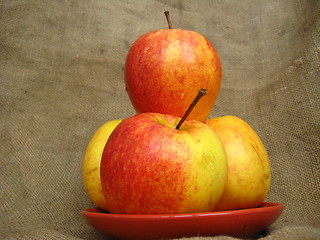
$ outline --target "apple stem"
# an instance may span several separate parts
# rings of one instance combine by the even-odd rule
[[[196,97],[190,105],[189,107],[186,111],[182,118],[180,120],[176,127],[177,130],[179,130],[182,124],[189,115],[198,102],[207,92],[207,90],[205,89],[200,89]]]
[[[164,13],[166,17],[169,29],[172,29],[172,23],[170,18],[169,11],[165,11]]]

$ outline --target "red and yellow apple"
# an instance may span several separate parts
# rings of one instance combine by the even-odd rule
[[[94,134],[89,142],[84,155],[82,168],[83,180],[87,194],[90,200],[98,207],[102,209],[107,210],[105,198],[102,192],[100,176],[100,165],[103,151],[106,143],[111,133],[115,128],[122,120],[112,120],[102,125]]]
[[[151,214],[164,213],[185,213],[210,211],[214,209],[220,198],[223,191],[227,176],[227,156],[223,145],[211,128],[204,123],[195,120],[183,122],[180,128],[176,129],[180,118],[170,115],[155,113],[141,113],[123,120],[115,129],[110,136],[103,152],[100,170],[102,189],[105,196],[108,210],[112,213]]]
[[[150,32],[139,37],[133,44],[129,50],[126,60],[125,67],[125,81],[126,89],[133,106],[137,113],[150,112],[154,112],[173,115],[181,118],[200,88],[206,88],[208,93],[189,116],[187,120],[195,119],[204,122],[207,118],[217,98],[220,89],[222,73],[221,63],[218,55],[215,49],[208,39],[196,32],[178,29],[164,29]]]
[[[219,137],[226,149],[228,160],[228,175],[226,185],[223,193],[215,209],[216,210],[229,210],[256,207],[261,204],[269,192],[270,186],[270,166],[267,152],[260,138],[250,125],[240,118],[233,116],[222,116],[224,117],[213,118],[208,120],[207,123]]]

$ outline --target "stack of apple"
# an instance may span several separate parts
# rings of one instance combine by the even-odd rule
[[[207,119],[217,98],[220,88],[222,74],[220,61],[216,50],[208,40],[198,33],[179,29],[172,29],[170,18],[166,14],[170,29],[154,31],[144,34],[134,42],[128,53],[125,66],[125,79],[126,89],[137,114],[126,119],[109,121],[100,127],[91,139],[84,155],[83,168],[83,177],[88,196],[96,206],[112,213],[135,214],[186,213],[231,210],[257,207],[263,202],[270,188],[270,169],[268,157],[265,147],[256,132],[243,120],[234,116],[225,116]]]

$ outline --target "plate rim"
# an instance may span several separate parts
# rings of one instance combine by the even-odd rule
[[[104,211],[96,207],[88,208],[82,211],[82,215],[93,215],[97,216],[97,215],[109,218],[115,218],[138,219],[149,219],[182,218],[207,217],[226,215],[230,215],[246,213],[252,213],[256,214],[258,212],[264,212],[277,209],[278,210],[284,210],[285,205],[281,203],[271,202],[263,202],[258,206],[253,208],[239,209],[234,210],[205,212],[189,213],[180,213],[176,214],[172,213],[164,214],[123,214],[117,213],[115,214],[107,212],[101,212]]]

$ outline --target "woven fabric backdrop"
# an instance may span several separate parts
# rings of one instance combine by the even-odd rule
[[[263,234],[257,237],[263,239],[320,239],[320,120],[320,17],[320,0],[280,0],[258,1],[249,0],[207,1],[173,1],[166,0],[112,1],[95,0],[87,1],[66,0],[60,1],[21,1],[1,0],[0,5],[0,142],[0,239],[106,239],[87,224],[80,211],[93,206],[86,196],[82,180],[82,160],[85,149],[92,135],[101,125],[110,120],[129,117],[135,113],[124,88],[124,65],[127,52],[133,42],[141,35],[149,31],[168,27],[163,12],[169,9],[174,27],[196,31],[208,38],[216,48],[222,61],[223,75],[221,91],[210,118],[230,114],[243,118],[256,130],[265,144],[270,157],[272,172],[272,185],[267,201],[283,203],[287,206],[282,216]],[[219,236],[203,239],[234,239]]]

